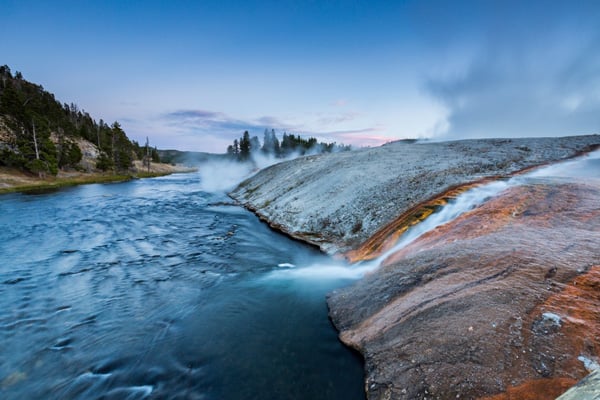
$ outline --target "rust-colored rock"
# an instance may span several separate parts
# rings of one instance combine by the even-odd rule
[[[551,351],[558,354],[579,354],[578,357],[561,357],[551,362],[563,371],[576,371],[581,370],[582,364],[580,356],[592,361],[600,352],[600,266],[593,266],[588,272],[576,278],[557,294],[552,295],[543,303],[537,307],[530,314],[528,318],[534,320],[536,315],[559,317],[559,322],[548,318],[535,322],[533,332],[526,332],[527,341],[534,344],[537,352],[544,353]],[[519,386],[508,388],[507,392],[486,398],[484,400],[501,400],[554,399],[578,382],[574,379],[557,376],[553,378],[548,378],[528,381]],[[542,331],[544,335],[535,335]]]
[[[482,398],[481,400],[529,400],[550,399],[554,399],[559,396],[569,388],[578,382],[577,381],[569,378],[544,378],[540,379],[533,379],[519,386],[508,388],[506,392],[500,394]]]
[[[355,262],[374,259],[391,248],[406,231],[411,227],[423,221],[432,214],[439,208],[447,204],[449,200],[453,199],[462,193],[474,187],[487,181],[486,179],[480,181],[457,186],[451,188],[442,194],[437,195],[426,201],[411,208],[403,213],[378,231],[356,249],[350,251],[345,254],[345,258],[351,262]]]
[[[336,291],[328,298],[331,318],[341,332],[341,341],[363,353],[366,363],[366,388],[369,399],[453,399],[457,398],[514,399],[553,399],[586,375],[585,360],[592,362],[600,356],[600,289],[600,183],[553,183],[534,184],[513,188],[452,222],[429,233],[387,260],[384,267],[350,287]]]

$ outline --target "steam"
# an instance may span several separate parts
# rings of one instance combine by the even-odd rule
[[[292,153],[284,158],[277,158],[270,154],[266,154],[261,152],[255,152],[251,154],[251,162],[258,170],[266,168],[270,166],[278,163],[292,160],[301,156],[301,154],[297,152]]]
[[[198,173],[200,177],[200,187],[203,191],[212,193],[217,192],[225,192],[232,189],[245,179],[253,174],[253,165],[246,163],[241,163],[230,160],[219,160],[217,161],[211,161],[203,163],[198,166]]]
[[[299,157],[300,153],[293,153],[284,159],[265,154],[260,152],[251,153],[250,161],[241,162],[224,157],[220,159],[202,162],[198,166],[198,172],[200,179],[200,186],[201,190],[212,193],[219,192],[226,192],[235,188],[239,183],[255,174],[262,169],[278,163],[291,160]]]

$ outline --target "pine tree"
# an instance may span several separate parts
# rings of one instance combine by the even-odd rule
[[[275,132],[274,128],[271,132],[271,139],[273,143],[273,154],[275,157],[279,157],[281,156],[281,152],[280,145],[279,141],[275,133]]]
[[[156,146],[152,149],[151,157],[153,162],[158,163],[160,163],[161,162],[160,155]]]
[[[240,150],[239,155],[241,160],[246,160],[249,158],[250,154],[250,141],[249,132],[245,131],[241,139],[240,138],[239,148]]]
[[[133,150],[132,146],[118,122],[114,122],[111,128],[112,140],[112,149],[113,164],[116,169],[120,171],[128,170],[132,166],[133,158],[132,154]]]
[[[55,174],[59,167],[74,167],[81,159],[81,151],[75,139],[79,137],[95,142],[102,154],[110,157],[110,162],[98,160],[100,165],[118,164],[118,170],[128,169],[137,149],[129,140],[119,125],[110,127],[101,120],[98,124],[88,114],[74,103],[59,103],[52,94],[44,90],[42,86],[29,82],[18,71],[13,78],[9,66],[0,66],[0,116],[16,136],[13,142],[0,151],[1,155],[0,164],[42,174]],[[55,145],[51,140],[51,132],[57,133],[59,142]]]

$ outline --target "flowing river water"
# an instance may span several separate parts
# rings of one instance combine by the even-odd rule
[[[351,277],[317,276],[310,274],[333,261],[311,248],[272,231],[252,214],[239,207],[223,204],[229,199],[223,194],[205,192],[201,188],[198,174],[182,174],[115,184],[77,186],[46,194],[13,194],[0,196],[0,399],[138,399],[143,398],[206,399],[364,399],[362,360],[339,342],[328,317],[324,295],[334,288],[349,283]],[[300,276],[286,272],[296,269],[308,271]]]
[[[186,174],[114,184],[80,186],[43,194],[15,194],[0,196],[0,398],[115,399],[166,398],[187,399],[364,399],[362,359],[341,345],[327,315],[325,295],[336,287],[346,285],[376,267],[386,257],[352,267],[332,260],[313,249],[270,230],[252,214],[229,203],[225,194],[203,191],[198,174]],[[450,220],[510,186],[551,176],[563,180],[576,175],[597,178],[600,170],[600,152],[550,167],[507,181],[494,182],[468,191],[405,234],[397,246],[404,246],[424,232]]]

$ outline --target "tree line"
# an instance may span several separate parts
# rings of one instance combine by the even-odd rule
[[[262,145],[257,136],[250,137],[249,131],[245,131],[241,138],[234,140],[232,144],[227,147],[227,155],[237,160],[242,161],[250,159],[253,154],[261,154],[278,158],[286,158],[294,154],[304,155],[306,154],[327,153],[350,150],[351,146],[340,145],[333,143],[318,142],[317,138],[311,137],[306,139],[298,135],[284,133],[280,142],[274,129],[265,129]]]
[[[75,139],[82,138],[96,145],[100,152],[96,166],[100,170],[125,171],[132,167],[134,158],[145,159],[149,154],[155,162],[160,160],[156,148],[149,151],[148,146],[140,146],[135,140],[131,142],[117,121],[109,125],[101,119],[97,122],[86,112],[73,103],[61,103],[41,86],[27,81],[18,70],[13,76],[9,66],[0,66],[0,116],[15,137],[11,142],[0,142],[0,165],[22,169],[42,176],[48,174],[55,175],[59,168],[76,168],[83,156]],[[51,140],[52,133],[57,136]]]

